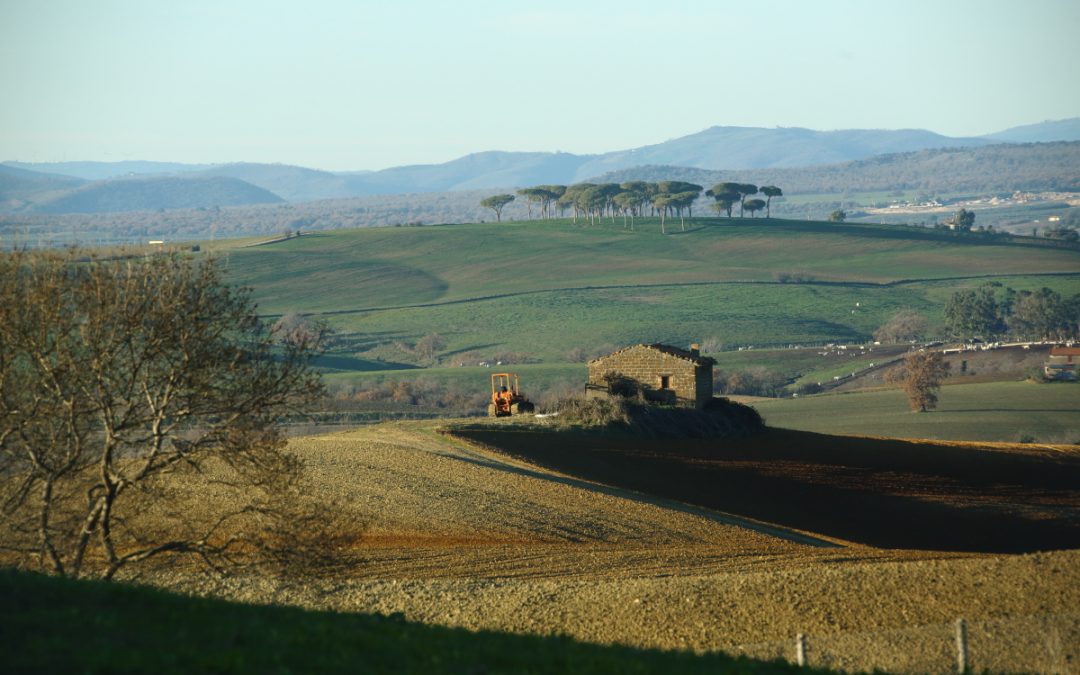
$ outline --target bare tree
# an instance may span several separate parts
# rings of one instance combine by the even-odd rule
[[[303,506],[300,462],[287,451],[276,420],[314,401],[323,389],[309,362],[320,341],[319,332],[294,330],[283,337],[260,324],[248,292],[227,286],[212,258],[196,263],[174,254],[121,260],[95,260],[77,253],[14,253],[0,256],[0,546],[21,553],[23,562],[63,576],[111,578],[127,566],[176,554],[191,554],[219,570],[259,551],[277,550],[281,561],[302,548],[294,537],[316,522],[317,509]]]
[[[906,355],[904,366],[889,377],[890,381],[901,385],[908,397],[911,410],[924,413],[937,407],[938,400],[937,393],[940,389],[942,380],[947,376],[950,364],[946,362],[940,352],[914,352]]]
[[[879,342],[888,344],[921,338],[926,332],[928,325],[924,316],[911,309],[903,309],[896,313],[885,323],[874,332],[873,337]]]
[[[414,350],[421,357],[429,361],[434,361],[438,351],[445,347],[445,340],[437,331],[423,336],[415,345]]]

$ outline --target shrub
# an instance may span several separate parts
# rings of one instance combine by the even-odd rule
[[[814,281],[814,276],[805,273],[795,272],[778,272],[773,274],[776,281],[783,284],[790,284],[809,283]]]
[[[640,398],[643,394],[640,383],[618,372],[607,372],[602,375],[601,379],[606,383],[610,394],[624,398]]]
[[[821,393],[825,388],[819,383],[815,382],[807,382],[797,386],[796,393],[800,395],[811,395]]]
[[[725,373],[720,371],[714,371],[714,389],[722,394],[735,395],[777,397],[782,395],[789,379],[781,373],[771,371],[764,367],[759,366],[747,369]]]
[[[765,424],[759,413],[751,407],[722,398],[713,398],[703,411],[684,407],[660,406],[636,403],[623,398],[567,399],[559,402],[557,423],[564,426],[576,426],[608,431],[619,430],[650,437],[673,438],[722,438],[747,436],[762,429]]]

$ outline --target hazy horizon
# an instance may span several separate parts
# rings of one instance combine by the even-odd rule
[[[654,144],[716,126],[799,127],[814,129],[924,129],[952,137],[981,136],[1008,128],[1080,116],[1078,79],[1080,6],[1063,0],[1032,1],[1022,13],[1006,2],[805,3],[775,0],[742,9],[698,0],[657,5],[639,2],[549,3],[537,9],[485,0],[447,6],[429,1],[377,7],[329,0],[302,6],[244,1],[232,3],[43,0],[0,4],[0,80],[7,100],[0,112],[0,160],[30,162],[135,160],[210,164],[261,162],[343,171],[438,163],[489,150],[595,154]]]

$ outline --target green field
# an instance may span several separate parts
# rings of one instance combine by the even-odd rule
[[[938,410],[926,413],[910,412],[903,392],[897,389],[819,395],[792,399],[755,399],[752,404],[763,415],[770,426],[823,433],[934,439],[1014,442],[1028,440],[1045,443],[1071,444],[1080,442],[1080,384],[1070,383],[996,382],[994,383],[947,385],[940,390]]]
[[[683,233],[677,219],[668,220],[669,236],[662,236],[657,219],[638,219],[635,231],[627,231],[619,218],[592,225],[565,220],[318,232],[270,245],[222,250],[232,281],[252,286],[261,311],[271,317],[293,311],[325,320],[338,336],[324,363],[338,380],[412,367],[456,367],[496,361],[559,364],[630,344],[659,341],[679,345],[702,341],[725,349],[864,341],[893,313],[908,306],[927,314],[933,330],[941,328],[941,305],[956,288],[978,284],[987,275],[1012,275],[1004,281],[1017,288],[1049,286],[1064,294],[1080,293],[1080,253],[1070,249],[959,238],[943,232],[908,227],[781,220],[694,218]],[[432,359],[409,352],[409,347],[432,332],[445,340]]]
[[[779,662],[766,663],[718,654],[701,655],[588,644],[558,636],[546,637],[470,631],[409,622],[399,617],[306,610],[279,606],[257,606],[173,595],[156,590],[96,582],[76,582],[0,569],[0,594],[4,603],[0,616],[0,671],[7,673],[330,673],[753,673],[793,672],[797,667]]]

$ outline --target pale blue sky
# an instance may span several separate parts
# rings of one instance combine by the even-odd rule
[[[0,0],[0,160],[44,161],[145,159],[191,162],[280,162],[333,170],[382,168],[401,164],[442,162],[482,149],[601,152],[655,143],[718,125],[842,128],[925,128],[949,135],[977,135],[1025,124],[1080,115],[1080,3],[1075,0],[796,1],[712,2],[687,0],[539,2],[460,0],[449,2],[122,0]]]

